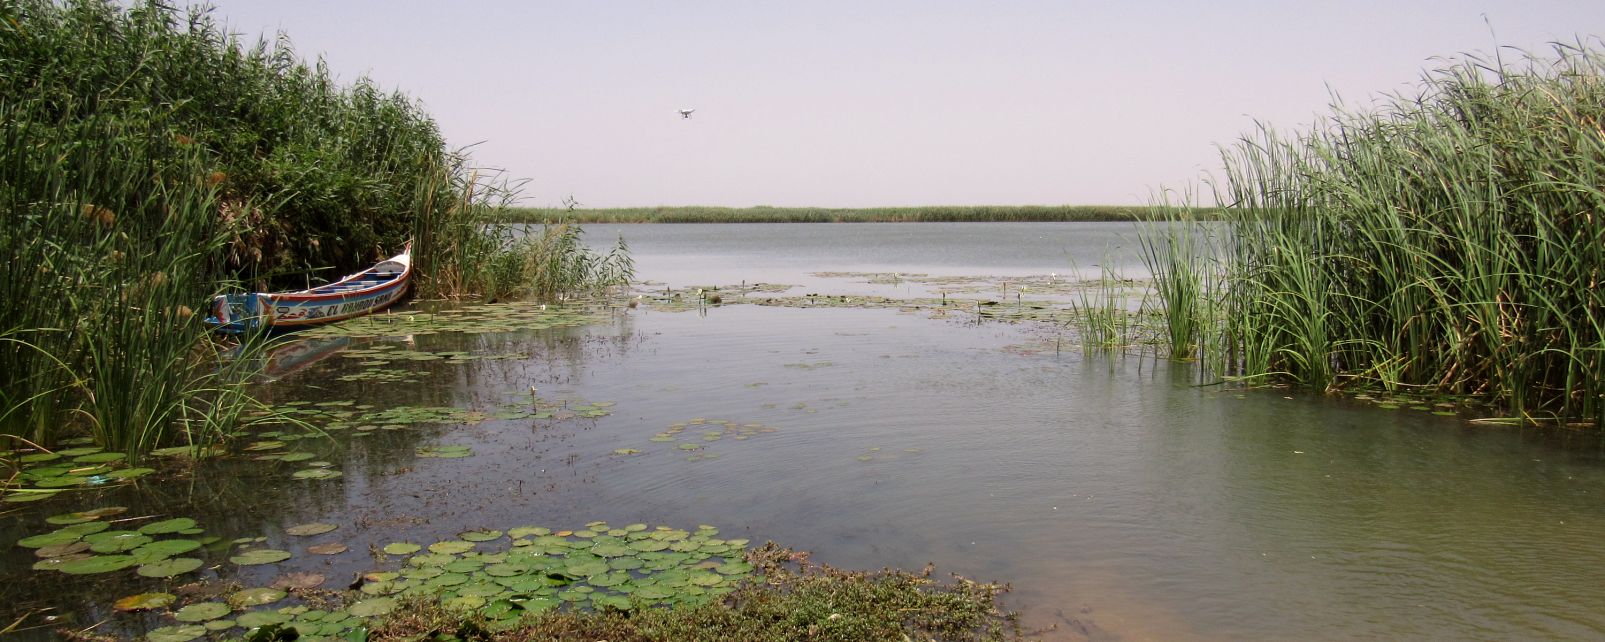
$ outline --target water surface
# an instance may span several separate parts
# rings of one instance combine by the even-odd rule
[[[272,401],[357,399],[380,406],[427,405],[490,409],[528,397],[616,402],[606,417],[552,421],[521,419],[393,431],[319,442],[345,476],[321,482],[289,479],[284,467],[225,461],[191,486],[144,485],[115,497],[147,511],[192,515],[223,537],[262,536],[289,549],[302,545],[281,529],[311,520],[334,522],[351,552],[325,557],[300,555],[276,568],[208,570],[219,578],[262,584],[285,570],[316,569],[340,581],[375,565],[368,546],[449,537],[464,529],[587,523],[718,524],[727,536],[782,542],[845,568],[922,567],[1013,583],[1008,602],[1048,639],[1587,639],[1605,635],[1605,460],[1596,434],[1473,426],[1463,419],[1306,394],[1197,385],[1190,368],[1145,356],[1055,350],[1064,327],[993,323],[884,309],[715,306],[668,313],[649,304],[607,312],[601,322],[583,328],[348,341],[303,361],[262,390]],[[835,271],[1031,276],[1113,257],[1090,240],[1116,238],[1124,227],[1099,224],[814,225],[622,225],[645,278],[676,285],[809,278],[809,289],[895,287],[815,274]],[[417,383],[341,381],[366,368],[340,352],[378,343],[403,351],[458,350],[520,358],[411,364]],[[42,517],[103,497],[37,503],[9,517],[0,541],[40,530]],[[716,419],[775,428],[746,439],[701,440]],[[475,455],[462,459],[418,459],[418,446],[470,445]],[[7,574],[34,582],[25,551],[11,549]],[[88,580],[50,578],[58,597],[84,595]],[[675,424],[687,424],[675,443],[651,440]],[[905,238],[895,250],[862,239]],[[12,582],[14,604],[35,588]],[[591,225],[592,242],[612,233]]]

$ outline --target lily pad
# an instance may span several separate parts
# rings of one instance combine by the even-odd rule
[[[385,545],[382,550],[384,553],[392,555],[408,555],[421,550],[421,546],[416,544],[400,542],[396,542]]]
[[[79,533],[66,532],[64,529],[49,533],[22,538],[16,542],[17,546],[29,548],[42,548],[70,544],[78,541],[84,536]]]
[[[141,477],[155,473],[156,469],[144,467],[133,467],[114,470],[105,473],[104,477],[111,479],[123,480]]]
[[[189,642],[206,635],[207,629],[203,626],[192,624],[177,625],[161,627],[150,631],[146,634],[146,641],[151,642]]]
[[[308,468],[292,473],[292,477],[298,479],[304,479],[319,480],[337,478],[344,474],[339,471],[330,470],[326,468]]]
[[[290,558],[292,554],[286,551],[273,549],[254,549],[229,558],[231,562],[241,566],[270,564],[280,562]]]
[[[101,452],[78,456],[73,459],[74,463],[104,463],[122,460],[127,457],[124,453],[110,452]]]
[[[311,536],[326,533],[337,529],[339,525],[326,523],[308,523],[293,526],[286,528],[284,533],[294,536]]]
[[[459,533],[458,535],[461,539],[471,542],[486,542],[495,540],[501,538],[503,534],[502,531],[490,530],[476,530]]]
[[[189,518],[175,518],[171,519],[147,524],[139,529],[139,532],[149,535],[175,533],[193,528],[197,525],[196,520]]]
[[[232,609],[227,604],[219,602],[203,602],[188,605],[175,612],[174,616],[178,621],[188,623],[195,623],[214,620],[230,613]]]
[[[152,592],[133,595],[119,599],[114,604],[114,609],[121,611],[128,611],[151,610],[165,607],[173,603],[177,598],[174,594],[160,592]]]
[[[131,551],[151,542],[151,536],[133,531],[106,531],[106,533],[93,534],[82,540],[90,543],[90,551],[101,552],[120,552]]]
[[[619,557],[631,554],[635,552],[631,547],[622,544],[609,542],[603,542],[595,545],[591,548],[591,552],[599,556],[606,557]]]
[[[99,517],[80,512],[73,512],[56,515],[46,518],[47,523],[55,525],[69,525],[92,521]]]
[[[251,611],[240,615],[236,618],[236,622],[239,626],[247,628],[254,628],[280,624],[290,621],[290,615],[274,611]]]
[[[39,548],[35,550],[35,556],[43,558],[53,558],[86,553],[90,550],[90,546],[87,542],[79,541],[75,541],[62,544],[55,544]]]
[[[329,543],[320,545],[308,546],[307,551],[314,554],[325,555],[335,555],[345,552],[350,549],[347,545],[339,543]]]
[[[98,574],[121,570],[137,564],[137,558],[130,555],[100,555],[64,562],[56,568],[63,573],[79,575],[86,574]]]
[[[369,617],[386,614],[394,610],[396,606],[396,599],[388,597],[382,597],[356,602],[345,610],[352,615],[359,617]]]
[[[203,561],[195,558],[173,558],[149,563],[139,567],[136,572],[140,575],[146,577],[162,578],[171,577],[196,570],[202,566]]]
[[[235,608],[243,608],[268,604],[281,600],[289,595],[286,591],[272,588],[261,587],[242,590],[228,596],[228,603]]]
[[[201,547],[201,543],[197,540],[179,539],[167,539],[147,543],[133,550],[132,554],[149,560],[160,559],[195,550]]]
[[[474,545],[473,542],[452,540],[454,541],[442,541],[431,544],[428,548],[432,553],[448,555],[460,554],[473,549]]]

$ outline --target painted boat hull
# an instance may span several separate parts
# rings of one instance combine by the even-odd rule
[[[403,253],[334,283],[302,291],[271,293],[243,293],[223,295],[214,298],[206,321],[218,332],[235,333],[264,330],[274,332],[288,331],[336,322],[369,314],[383,309],[402,299],[408,292],[412,274],[410,255]]]

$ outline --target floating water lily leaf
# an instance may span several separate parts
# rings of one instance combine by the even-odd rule
[[[153,592],[133,595],[119,599],[114,604],[114,609],[121,611],[129,611],[148,610],[166,607],[176,601],[176,596],[169,593]]]
[[[674,596],[674,591],[664,587],[655,585],[646,585],[638,588],[632,592],[632,595],[647,600],[660,600]]]
[[[286,534],[294,536],[311,536],[329,532],[337,529],[339,525],[326,523],[308,523],[289,527],[284,530]]]
[[[620,595],[595,595],[591,598],[594,607],[604,609],[609,608],[619,610],[629,610],[632,606],[631,600],[627,597]]]
[[[296,462],[309,460],[314,458],[316,455],[306,452],[291,452],[278,457],[278,460],[284,462]]]
[[[626,448],[613,450],[613,454],[620,455],[630,455],[639,454],[642,452],[638,449]]]
[[[631,554],[635,552],[631,547],[619,543],[609,542],[603,542],[595,545],[591,548],[591,552],[602,557],[618,557]]]
[[[647,552],[653,552],[665,550],[670,547],[670,543],[657,539],[642,539],[633,541],[627,545],[636,551]]]
[[[178,621],[188,623],[196,623],[219,618],[233,611],[227,604],[219,602],[203,602],[188,605],[175,612],[174,616]]]
[[[471,542],[465,541],[444,541],[431,544],[428,548],[432,553],[447,555],[453,555],[463,553],[473,549],[475,545]]]
[[[52,477],[38,480],[34,482],[34,486],[40,488],[62,488],[66,487],[86,484],[90,481],[90,477],[67,475],[66,476]]]
[[[599,560],[570,560],[565,567],[565,571],[570,574],[579,577],[587,577],[607,572],[610,568],[605,561]]]
[[[330,479],[342,476],[343,472],[330,470],[325,468],[310,468],[301,470],[292,473],[292,477],[298,479],[310,479],[317,480]]]
[[[551,534],[551,530],[547,528],[534,526],[522,526],[508,530],[508,536],[517,539],[532,536],[542,536]]]
[[[392,555],[408,555],[416,552],[420,550],[421,546],[410,543],[397,542],[385,545],[382,550],[384,553]]]
[[[129,531],[111,531],[86,537],[84,541],[88,542],[91,546],[91,551],[98,553],[120,553],[132,550],[153,541],[151,537],[137,532]]]
[[[479,570],[485,566],[485,562],[477,559],[463,559],[451,562],[442,567],[445,571],[452,573],[470,573]]]
[[[292,554],[286,551],[273,549],[254,549],[229,558],[230,561],[238,565],[260,565],[280,562],[290,558]]]
[[[56,515],[46,518],[47,523],[55,525],[69,525],[92,521],[99,518],[96,516],[90,515],[80,512],[75,512]]]
[[[151,523],[140,528],[138,532],[150,535],[175,533],[193,528],[197,525],[196,520],[189,518],[176,518],[167,520]]]
[[[237,626],[236,620],[230,619],[219,619],[205,622],[204,627],[209,631],[223,631]]]
[[[10,503],[21,503],[48,500],[61,491],[49,490],[27,491],[14,489],[6,494],[5,492],[3,501]]]
[[[132,555],[99,555],[68,561],[57,566],[56,570],[69,574],[97,574],[121,570],[137,564],[137,559]]]
[[[289,595],[286,591],[272,588],[261,587],[242,590],[228,596],[228,603],[235,608],[243,608],[268,604],[281,600]]]
[[[112,452],[102,452],[78,456],[73,459],[74,462],[82,464],[91,463],[106,463],[125,459],[126,455],[122,453]]]
[[[486,542],[498,539],[502,536],[503,532],[494,530],[476,530],[472,531],[467,531],[457,534],[462,539],[471,542]]]
[[[189,642],[206,635],[207,629],[203,626],[191,624],[178,625],[161,627],[148,632],[145,639],[149,642]]]
[[[35,563],[32,567],[33,570],[46,571],[58,571],[60,566],[68,562],[83,559],[87,559],[92,556],[84,552],[57,557],[42,559]]]
[[[121,480],[132,479],[145,476],[156,472],[154,468],[138,467],[111,470],[103,475],[109,479],[116,479]]]
[[[446,573],[429,580],[429,585],[437,587],[447,587],[456,586],[467,583],[469,579],[468,575],[461,573]]]
[[[140,575],[146,577],[162,578],[171,577],[196,570],[202,566],[202,560],[194,558],[174,558],[148,563],[139,567],[136,572]]]
[[[61,544],[55,544],[39,548],[35,550],[35,556],[43,558],[54,558],[85,553],[91,549],[89,543],[81,541],[74,541]]]
[[[42,452],[22,456],[18,459],[22,463],[36,463],[56,460],[62,457],[60,454],[54,453]]]
[[[442,601],[442,606],[451,609],[465,610],[478,608],[486,603],[485,598],[478,596],[458,596],[453,598],[449,598]]]
[[[359,617],[369,617],[386,614],[394,610],[396,606],[396,599],[387,597],[382,597],[356,602],[345,610],[352,615]]]
[[[239,615],[236,619],[236,624],[242,627],[254,628],[280,624],[290,621],[290,615],[273,611],[252,611]]]
[[[16,542],[17,546],[29,548],[41,548],[64,545],[76,542],[82,538],[82,534],[60,530],[49,533],[22,538]]]
[[[133,550],[132,554],[151,560],[168,557],[175,555],[192,551],[201,547],[201,543],[197,540],[181,539],[168,539],[149,542]]]
[[[310,546],[307,549],[308,552],[322,555],[334,555],[342,553],[350,549],[345,544],[337,543],[326,544]]]

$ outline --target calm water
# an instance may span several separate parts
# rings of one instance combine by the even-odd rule
[[[336,380],[363,367],[337,355],[348,343],[264,388],[273,401],[367,398],[377,405],[493,406],[537,386],[543,396],[618,402],[606,418],[563,422],[489,421],[470,426],[388,432],[323,444],[345,476],[316,483],[288,479],[283,469],[240,461],[181,489],[149,485],[117,497],[146,511],[191,515],[224,537],[256,536],[294,549],[282,527],[314,520],[336,523],[351,552],[327,557],[300,555],[277,570],[312,569],[342,580],[372,566],[367,546],[520,524],[577,525],[591,520],[720,526],[728,536],[779,541],[845,567],[923,566],[1014,584],[1008,603],[1052,639],[1589,639],[1605,637],[1605,461],[1597,436],[1473,426],[1457,418],[1295,394],[1195,386],[1185,369],[1144,357],[1053,351],[1054,328],[947,320],[889,310],[776,308],[739,305],[677,313],[640,306],[587,328],[471,336],[429,334],[399,348],[528,354],[530,359],[417,364],[421,383],[382,384]],[[1098,263],[1129,226],[1070,224],[623,226],[644,278],[674,284],[799,281],[818,291],[878,287],[856,278],[810,276],[822,272],[1032,275]],[[765,424],[777,432],[709,443],[702,461],[649,438],[673,424],[699,418]],[[12,604],[37,590],[27,553],[13,548],[7,558]],[[41,530],[40,519],[71,507],[61,503],[8,515],[0,541]],[[413,448],[433,444],[472,445],[469,459],[418,459]],[[47,589],[69,603],[100,585],[71,580]],[[252,569],[238,579],[263,583],[276,571]],[[592,242],[612,238],[612,228],[587,227]]]

